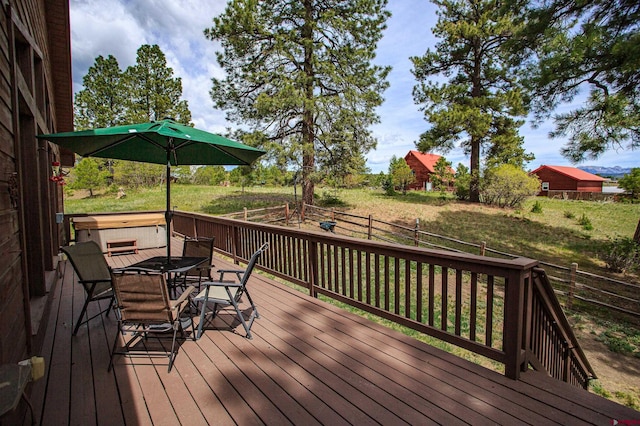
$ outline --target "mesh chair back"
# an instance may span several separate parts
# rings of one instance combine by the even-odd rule
[[[86,242],[80,242],[70,246],[62,247],[61,250],[66,254],[81,282],[98,282],[93,293],[94,297],[111,289],[111,282],[110,269],[99,245],[94,241],[88,241]]]
[[[250,259],[246,269],[242,277],[241,281],[242,287],[245,287],[252,272],[258,260],[262,254],[264,252],[268,249],[269,245],[268,243],[265,243],[255,252]]]
[[[170,308],[170,301],[165,280],[163,274],[116,274],[113,278],[114,282],[113,284],[117,302],[122,321],[127,322],[147,323],[162,322],[170,322],[174,320],[172,312]]]
[[[215,238],[198,237],[200,238],[188,238],[184,241],[182,257],[207,257],[210,261],[207,267],[212,264],[214,244]],[[193,268],[187,272],[187,276],[200,276],[200,268]]]

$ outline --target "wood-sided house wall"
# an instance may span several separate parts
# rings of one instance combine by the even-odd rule
[[[541,190],[539,195],[548,195],[549,191],[589,192],[594,193],[601,193],[605,179],[601,177],[573,167],[563,166],[555,166],[543,165],[529,173],[537,176],[541,183]]]
[[[73,122],[69,17],[69,4],[67,0],[0,0],[2,8],[0,20],[0,256],[3,262],[0,271],[0,364],[14,363],[38,353],[40,343],[38,331],[42,331],[41,320],[46,311],[48,291],[55,282],[59,247],[63,242],[62,224],[56,222],[56,213],[63,212],[63,188],[50,179],[53,173],[52,162],[60,162],[68,167],[72,165],[74,155],[61,152],[55,145],[35,139],[36,134],[73,130]]]

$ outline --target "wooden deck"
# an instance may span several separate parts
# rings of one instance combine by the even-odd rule
[[[254,339],[246,339],[233,315],[222,314],[198,341],[187,340],[181,346],[172,371],[168,374],[166,358],[117,358],[114,370],[108,374],[109,352],[115,329],[114,316],[98,318],[81,327],[75,337],[71,337],[72,327],[84,297],[69,263],[61,264],[62,279],[55,288],[42,355],[46,360],[46,376],[31,386],[31,398],[38,422],[45,425],[74,425],[113,424],[143,425],[266,424],[274,425],[349,424],[448,424],[537,424],[611,424],[611,420],[640,420],[640,413],[535,372],[524,373],[521,381],[515,381],[279,284],[257,272],[252,276],[250,289],[260,313],[252,328]],[[140,250],[138,255],[111,256],[107,259],[113,266],[123,266],[165,251],[161,250]],[[216,260],[216,267],[231,266],[221,260]],[[24,424],[31,423],[28,414]]]

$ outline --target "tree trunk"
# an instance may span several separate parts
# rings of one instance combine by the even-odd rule
[[[304,0],[305,12],[305,23],[302,29],[302,36],[304,48],[304,63],[303,65],[304,73],[307,77],[304,86],[306,100],[303,112],[302,135],[302,149],[303,153],[302,166],[302,198],[303,202],[310,205],[314,205],[314,183],[312,179],[312,175],[315,169],[315,148],[314,110],[312,106],[314,103],[314,71],[312,59],[313,59],[313,5],[311,0]]]
[[[480,203],[480,157],[481,139],[474,130],[470,135],[471,140],[470,143],[471,147],[470,170],[471,176],[469,197],[471,202]],[[474,41],[474,66],[472,78],[472,90],[471,95],[473,99],[482,97],[482,82],[481,74],[483,53],[482,55],[481,41],[477,36]]]
[[[302,177],[303,175],[302,188],[302,198],[303,202],[309,205],[314,205],[314,183],[311,175],[314,169],[315,163],[314,153],[309,154],[305,153],[303,156],[303,170]]]
[[[640,219],[636,228],[636,230],[633,238],[636,243],[640,244]]]
[[[472,136],[471,143],[471,147],[470,170],[471,176],[470,180],[469,197],[470,201],[476,203],[480,202],[480,143]]]

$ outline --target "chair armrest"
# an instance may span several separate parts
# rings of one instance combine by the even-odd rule
[[[208,286],[227,287],[241,287],[243,286],[239,283],[234,281],[210,281],[206,282],[202,282],[200,286]]]
[[[86,280],[78,280],[79,283],[84,284],[95,284],[103,282],[110,282],[112,281],[111,278],[106,278],[102,279]]]
[[[171,301],[171,309],[175,309],[180,306],[189,296],[195,289],[195,287],[194,286],[190,286],[185,289],[185,291],[178,297],[180,298]]]
[[[245,271],[246,270],[238,269],[218,269],[217,272],[222,273],[244,273]]]
[[[227,269],[220,269],[217,271],[220,275],[219,276],[219,281],[224,281],[224,277],[225,273],[231,273],[236,274],[237,278],[240,281],[242,279],[242,275],[246,272],[245,270]]]
[[[124,268],[119,268],[116,270],[120,273],[135,272],[142,273],[140,272],[155,274],[159,274],[158,270],[148,268],[136,267],[122,267]],[[114,268],[114,272],[116,271]]]

